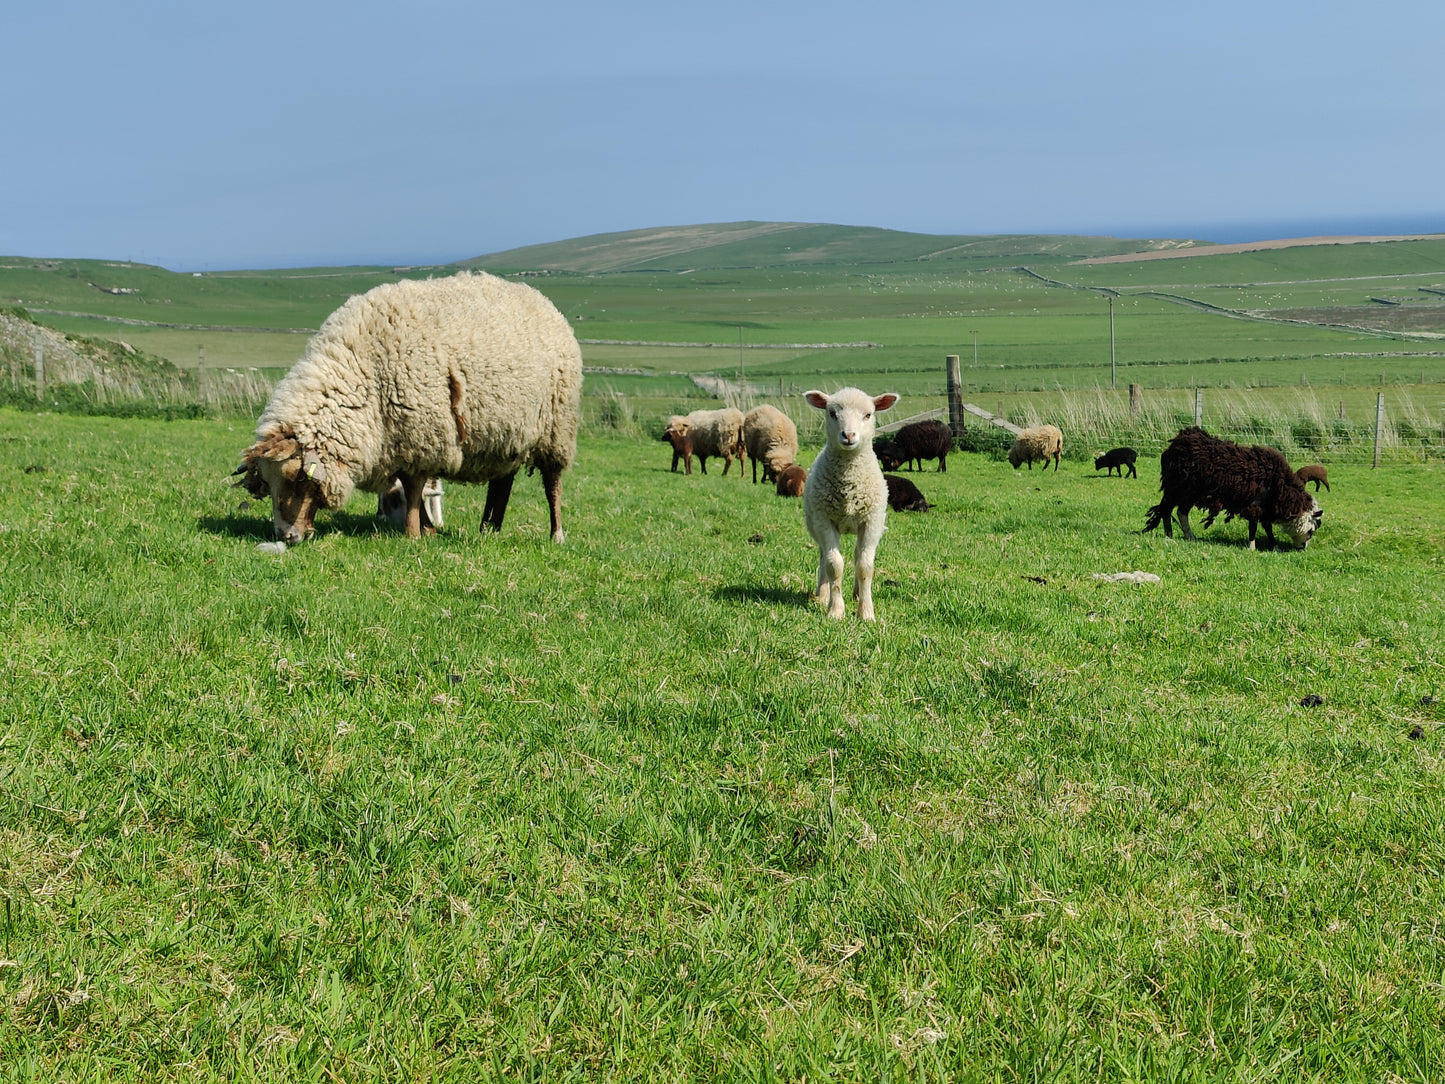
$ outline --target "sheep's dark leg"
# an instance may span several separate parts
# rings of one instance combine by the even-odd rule
[[[1137,472],[1134,463],[1130,462],[1128,465],[1129,476],[1137,478]],[[1121,467],[1120,476],[1123,477],[1123,472]]]
[[[1178,517],[1182,534],[1185,540],[1194,541],[1195,537],[1189,521],[1189,512],[1192,506],[1188,505],[1181,505],[1178,510]]]
[[[545,494],[548,502],[552,540],[558,544],[566,540],[561,525],[561,469],[554,467],[543,467],[542,471]]]
[[[516,474],[515,470],[509,474],[493,479],[489,483],[480,530],[484,533],[488,531],[500,531]],[[548,468],[543,467],[544,485]]]
[[[941,473],[946,472],[946,453],[939,456],[939,464],[938,471]]]
[[[702,475],[706,475],[706,456],[699,454],[698,460]]]
[[[1258,521],[1254,519],[1248,519],[1248,548],[1252,551],[1256,549],[1256,533]],[[1270,529],[1268,524],[1266,524],[1266,533],[1270,534]]]

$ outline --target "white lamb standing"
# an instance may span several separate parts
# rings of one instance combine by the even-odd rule
[[[891,408],[900,398],[893,392],[874,397],[849,386],[829,396],[815,389],[804,394],[808,404],[826,413],[826,443],[808,473],[803,495],[806,527],[819,549],[817,596],[831,619],[842,619],[845,607],[842,591],[843,559],[840,543],[842,533],[857,535],[854,557],[854,595],[861,620],[875,620],[871,591],[876,550],[884,532],[887,507],[887,486],[871,445],[878,412]]]

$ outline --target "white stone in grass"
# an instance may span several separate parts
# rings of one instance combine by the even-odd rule
[[[1109,574],[1103,573],[1094,573],[1093,578],[1106,581],[1120,583],[1157,583],[1162,581],[1158,575],[1138,570],[1130,572],[1121,572]]]
[[[281,555],[285,553],[287,548],[285,543],[280,541],[258,543],[256,549],[261,553]]]

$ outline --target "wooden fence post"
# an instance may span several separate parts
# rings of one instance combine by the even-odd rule
[[[1382,442],[1385,418],[1385,397],[1383,392],[1378,392],[1377,397],[1377,406],[1374,447],[1373,469],[1377,469],[1381,463]]]
[[[962,402],[960,360],[959,355],[946,355],[946,370],[949,423],[956,440],[962,433],[964,428],[964,414]]]
[[[1202,426],[1203,397],[1201,388],[1196,388],[1194,398],[1194,422],[1195,426]]]
[[[43,343],[37,331],[34,341],[34,362],[36,386],[36,399],[43,401],[45,394],[44,355]]]
[[[1130,383],[1129,388],[1129,407],[1130,417],[1132,422],[1137,422],[1141,408],[1141,386],[1137,383]]]
[[[205,404],[205,349],[203,344],[198,347],[198,362],[196,386],[198,403]]]

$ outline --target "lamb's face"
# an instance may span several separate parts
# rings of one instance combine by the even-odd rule
[[[1317,500],[1312,499],[1312,509],[1293,519],[1284,521],[1279,524],[1281,529],[1297,547],[1305,548],[1322,521],[1323,512]]]
[[[898,396],[890,392],[874,398],[855,388],[844,388],[830,396],[818,391],[805,392],[805,400],[814,407],[824,411],[828,446],[846,454],[852,454],[865,447],[870,447],[875,430],[877,412],[889,409],[897,402]]]

